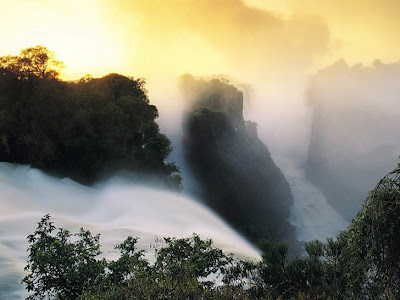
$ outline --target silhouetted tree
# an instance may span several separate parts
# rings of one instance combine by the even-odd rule
[[[58,78],[60,74],[60,71],[63,66],[63,63],[55,59],[55,55],[54,52],[50,51],[46,48],[38,45],[38,46],[22,49],[19,56],[4,56],[0,58],[0,67],[3,69],[7,69],[17,74],[18,74],[19,78],[26,78],[32,76],[43,78]]]
[[[127,77],[117,74],[110,74],[102,78],[92,78],[87,76],[77,82],[66,82],[59,79],[59,68],[61,63],[54,58],[54,54],[42,46],[22,50],[20,56],[6,56],[0,58],[0,160],[26,164],[67,175],[84,182],[91,182],[107,172],[112,172],[123,169],[142,175],[152,176],[160,179],[169,186],[177,189],[181,189],[181,180],[178,167],[174,164],[165,162],[172,149],[169,139],[161,133],[155,120],[158,116],[158,109],[149,103],[144,80]]]

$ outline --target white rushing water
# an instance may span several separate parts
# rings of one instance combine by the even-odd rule
[[[121,242],[129,235],[140,237],[138,248],[147,250],[150,255],[153,251],[149,246],[154,243],[155,239],[167,236],[188,237],[195,233],[199,234],[202,238],[212,238],[216,247],[223,249],[225,253],[233,253],[242,258],[258,259],[258,251],[224,222],[213,212],[201,204],[180,194],[133,185],[123,181],[115,179],[93,188],[85,187],[71,180],[54,178],[28,166],[20,166],[0,162],[0,299],[20,299],[25,296],[24,286],[19,283],[24,275],[23,269],[26,264],[27,254],[27,244],[26,237],[36,229],[37,223],[45,214],[50,213],[56,227],[68,228],[73,233],[78,231],[80,227],[91,230],[93,234],[101,233],[100,243],[105,256],[112,257],[113,246]]]
[[[348,226],[348,222],[330,205],[320,190],[314,185],[306,179],[304,168],[293,161],[282,156],[274,158],[289,183],[294,200],[293,206],[291,208],[291,224],[295,227],[297,239],[301,242],[306,242],[317,239],[323,242],[328,238],[334,237]]]
[[[156,239],[167,236],[188,237],[195,233],[204,238],[212,238],[216,247],[222,248],[226,253],[233,253],[242,258],[258,258],[259,254],[256,249],[231,228],[213,212],[193,199],[179,194],[137,185],[116,178],[92,188],[81,185],[71,180],[54,178],[28,166],[0,163],[0,299],[20,299],[27,295],[20,281],[24,275],[23,269],[26,264],[27,254],[27,244],[26,237],[34,231],[38,222],[45,214],[50,213],[56,227],[66,228],[75,233],[81,227],[91,230],[93,234],[101,233],[102,251],[106,257],[114,257],[113,246],[121,242],[129,235],[139,237],[139,248],[147,250],[150,258],[154,250],[150,247]],[[349,223],[332,208],[317,187],[305,179],[304,170],[291,160],[282,156],[274,158],[284,174],[290,185],[295,202],[291,208],[291,223],[295,226],[298,240],[304,242],[316,239],[324,241],[329,237],[333,237]]]

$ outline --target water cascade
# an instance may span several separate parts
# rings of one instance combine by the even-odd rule
[[[101,235],[102,253],[107,257],[114,257],[113,246],[121,242],[129,235],[139,237],[139,248],[147,250],[149,256],[155,251],[148,246],[155,244],[155,239],[166,236],[189,237],[195,232],[203,238],[212,238],[216,246],[228,253],[233,253],[242,258],[258,258],[257,250],[224,222],[217,215],[201,204],[180,194],[134,185],[121,179],[115,178],[91,188],[76,183],[68,179],[60,179],[49,176],[38,170],[25,166],[0,163],[0,204],[2,208],[0,215],[0,299],[20,299],[24,294],[24,286],[20,284],[27,257],[27,245],[26,237],[34,231],[38,222],[45,214],[50,213],[56,227],[66,228],[75,233],[81,226]]]

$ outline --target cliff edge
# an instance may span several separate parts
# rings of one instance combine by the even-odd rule
[[[225,80],[215,79],[208,81],[195,79],[189,75],[185,75],[182,80],[185,94],[189,107],[184,117],[183,126],[184,135],[183,146],[186,160],[194,175],[200,183],[202,191],[202,196],[207,204],[221,215],[240,232],[253,241],[258,242],[260,238],[267,238],[277,241],[285,241],[293,245],[295,240],[293,227],[289,223],[290,210],[293,200],[289,185],[281,171],[272,160],[268,149],[258,137],[256,123],[243,120],[243,94],[235,87]]]
[[[308,179],[321,189],[329,202],[338,212],[348,219],[353,218],[359,210],[369,191],[373,189],[377,181],[397,162],[400,149],[400,106],[399,98],[400,88],[398,81],[400,74],[400,63],[384,64],[376,60],[371,67],[363,66],[359,64],[349,67],[344,60],[340,60],[334,64],[322,70],[313,77],[309,91],[309,101],[313,110],[313,120],[311,138],[306,166],[306,175]]]

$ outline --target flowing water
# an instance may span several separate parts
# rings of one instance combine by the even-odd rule
[[[27,244],[26,237],[34,231],[38,222],[45,214],[50,213],[56,227],[64,227],[75,233],[81,227],[91,230],[92,234],[101,233],[100,241],[104,255],[110,258],[114,257],[113,246],[121,242],[129,235],[140,238],[138,248],[146,249],[150,257],[154,250],[149,246],[154,244],[156,239],[167,236],[188,237],[195,233],[199,234],[202,238],[212,238],[216,247],[222,248],[226,253],[233,253],[242,258],[258,259],[258,251],[210,210],[198,202],[179,194],[142,186],[136,186],[116,178],[92,188],[86,187],[67,179],[54,178],[28,166],[21,166],[0,162],[0,299],[20,299],[25,296],[24,286],[19,283],[23,276],[27,257]]]
[[[294,200],[291,210],[291,214],[290,223],[295,226],[297,239],[301,242],[306,242],[317,239],[325,242],[327,238],[334,237],[341,231],[347,227],[348,223],[328,202],[320,190],[314,185],[306,179],[304,168],[300,164],[296,164],[294,160],[283,156],[274,157],[274,158],[289,183]]]
[[[202,204],[186,196],[158,189],[135,185],[121,179],[115,178],[94,187],[86,187],[68,179],[60,179],[49,176],[38,170],[25,166],[0,163],[0,299],[20,299],[27,295],[20,281],[24,275],[23,269],[27,258],[27,246],[26,237],[35,230],[37,223],[45,214],[50,213],[56,226],[66,228],[75,233],[81,226],[95,234],[100,233],[103,255],[110,258],[116,257],[113,246],[121,242],[129,235],[140,237],[138,247],[146,250],[150,259],[156,239],[166,236],[188,237],[197,232],[202,238],[212,238],[216,247],[222,248],[226,253],[233,253],[242,258],[258,259],[259,255],[257,250],[214,213]],[[274,157],[290,185],[295,202],[291,208],[291,223],[295,226],[298,240],[307,241],[318,239],[323,241],[334,236],[349,224],[328,203],[320,191],[311,183],[305,179],[304,170],[294,164],[292,160],[282,157]]]

